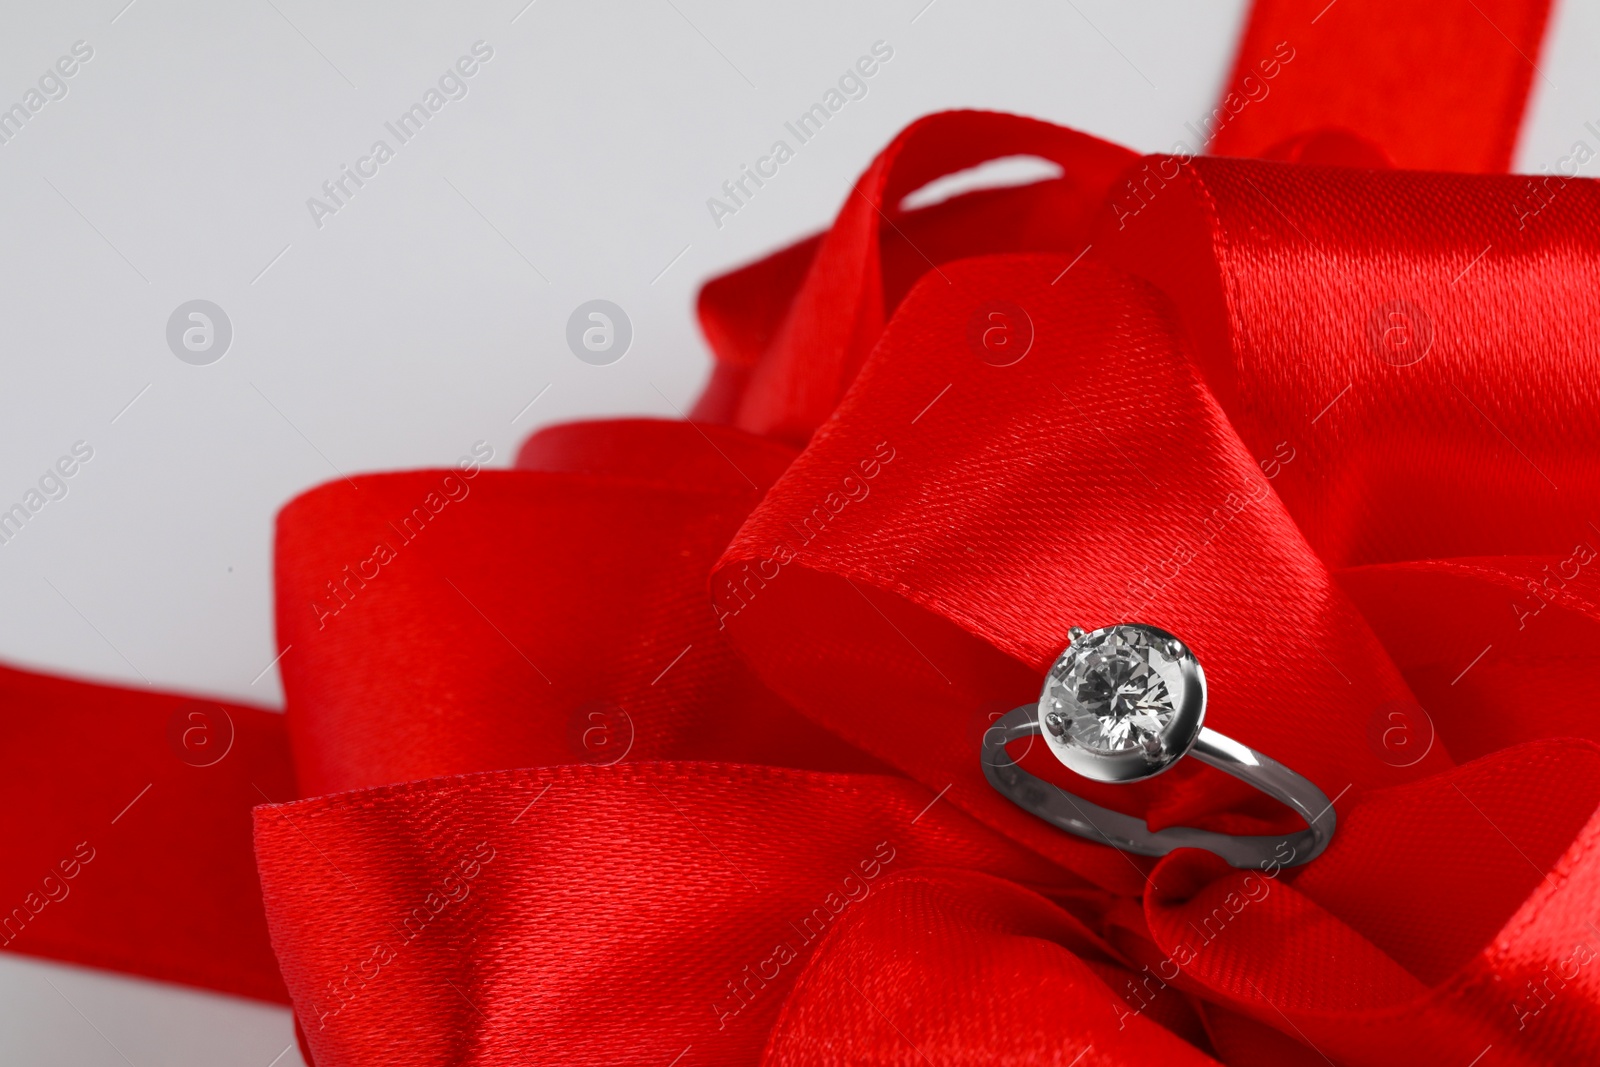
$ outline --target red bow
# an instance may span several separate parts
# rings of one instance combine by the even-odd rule
[[[1600,485],[1600,186],[1526,179],[1131,153],[1084,135],[1008,115],[957,111],[912,125],[866,170],[830,231],[708,285],[700,309],[719,367],[692,420],[577,423],[537,433],[507,472],[470,452],[456,468],[339,480],[294,500],[280,516],[276,581],[289,730],[272,714],[7,674],[15,701],[54,709],[51,722],[8,716],[9,742],[62,771],[26,783],[59,809],[19,825],[11,947],[270,998],[280,970],[316,1063],[980,1063],[1551,1063],[1592,1059],[1600,1049],[1600,728],[1588,682],[1600,657],[1600,538],[1591,504]],[[1236,871],[1197,851],[1147,861],[1065,835],[1010,805],[980,775],[978,741],[997,714],[1030,700],[1068,628],[1134,620],[1183,634],[1208,671],[1211,725],[1298,770],[1335,798],[1340,828],[1328,852],[1306,868]],[[1282,159],[1502,166],[1510,138],[1495,132],[1445,145],[1302,81],[1298,128],[1261,103],[1320,53],[1274,43],[1287,8],[1263,5],[1247,33],[1217,143]],[[1083,796],[1167,824],[1255,834],[1295,828],[1288,811],[1191,760],[1135,787],[1071,783]],[[1054,160],[1063,178],[905,211],[903,197],[945,173],[1018,153]],[[1527,76],[1476,37],[1478,93],[1520,100]],[[1536,42],[1544,11],[1491,11]],[[264,923],[241,820],[252,803]],[[1068,773],[1031,751],[1024,765],[1065,785]]]

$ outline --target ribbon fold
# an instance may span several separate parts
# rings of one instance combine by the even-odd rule
[[[1600,1055],[1600,720],[1586,682],[1600,666],[1600,339],[1600,185],[1564,179],[1533,214],[1505,166],[1530,71],[1503,51],[1536,51],[1545,6],[1489,0],[1451,38],[1477,65],[1432,80],[1415,108],[1372,106],[1425,46],[1426,17],[1401,13],[1369,86],[1332,91],[1328,56],[1380,48],[1353,20],[1388,8],[1349,0],[1312,18],[1295,4],[1258,4],[1222,107],[1204,124],[1213,149],[1267,159],[1201,157],[1199,143],[1151,157],[1017,115],[954,111],[915,122],[869,166],[828,231],[706,285],[698,311],[718,363],[691,420],[613,419],[543,429],[504,472],[476,452],[451,469],[361,476],[312,489],[280,513],[275,567],[287,714],[0,671],[6,748],[49,770],[0,778],[9,820],[3,946],[293,1004],[307,1054],[321,1067],[376,1064],[981,1063],[1579,1063]],[[1145,860],[1062,834],[1007,803],[982,780],[977,742],[998,715],[1031,699],[1069,628],[1135,620],[1180,633],[1206,666],[1210,725],[1308,776],[1335,801],[1339,834],[1314,864],[1238,872],[1195,850]],[[1296,825],[1285,808],[1189,760],[1149,783],[1070,788],[1151,823],[1263,834]],[[1063,177],[906,211],[905,196],[944,174],[1019,153],[1053,160]],[[1494,104],[1501,122],[1418,124],[1465,95]],[[1018,755],[1039,776],[1072,780],[1040,750]]]

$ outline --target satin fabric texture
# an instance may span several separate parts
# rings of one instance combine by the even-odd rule
[[[1484,132],[1418,132],[1356,98],[1241,110],[1216,143],[1262,159],[1135,153],[1083,134],[1008,114],[946,112],[910,126],[865,170],[829,230],[707,285],[698,310],[718,366],[690,419],[580,422],[541,430],[502,471],[477,450],[450,469],[356,476],[311,490],[281,512],[276,553],[278,631],[289,714],[4,672],[7,746],[49,769],[0,783],[15,811],[6,947],[291,1003],[316,1064],[705,1063],[1583,1063],[1600,1056],[1600,724],[1589,683],[1600,648],[1600,287],[1600,186],[1487,172],[1505,168],[1527,72],[1496,58],[1475,90],[1507,115]],[[978,740],[1000,713],[1031,700],[1068,630],[1136,619],[1184,636],[1208,673],[1207,724],[1303,773],[1335,800],[1340,830],[1310,866],[1237,871],[1198,851],[1146,860],[1063,834],[1005,802],[981,777]],[[1297,828],[1288,810],[1193,760],[1147,783],[1108,787],[1073,778],[1041,750],[1016,753],[1032,772],[1151,823],[1260,834]],[[903,210],[904,197],[942,175],[1015,154],[1054,161],[1061,178]],[[1233,82],[1244,93],[1274,55],[1282,97],[1316,54],[1269,40],[1296,11],[1266,3],[1253,14]],[[1503,4],[1490,13],[1537,42],[1543,6]]]

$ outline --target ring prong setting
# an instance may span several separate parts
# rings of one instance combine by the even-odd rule
[[[1069,644],[1048,671],[1038,704],[1039,727],[1053,755],[1072,771],[1099,782],[1129,782],[1151,777],[1171,767],[1193,747],[1204,721],[1206,680],[1198,662],[1182,640],[1164,630],[1143,623],[1124,623],[1086,632],[1080,626],[1069,629]]]

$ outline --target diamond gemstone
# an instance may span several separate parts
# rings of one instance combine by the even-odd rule
[[[1076,639],[1049,671],[1040,702],[1041,717],[1052,742],[1072,744],[1106,754],[1142,749],[1154,756],[1165,748],[1164,732],[1178,710],[1173,691],[1183,688],[1178,659],[1182,648],[1168,637],[1139,626],[1113,626]]]

